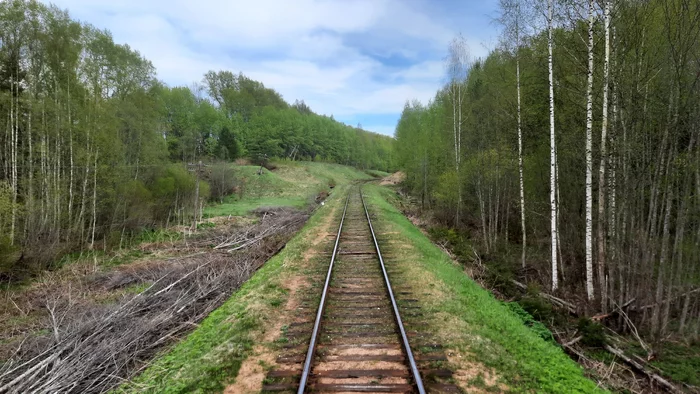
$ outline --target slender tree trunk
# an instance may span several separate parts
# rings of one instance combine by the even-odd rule
[[[559,171],[558,156],[555,151],[555,183],[557,184],[556,197],[557,204],[556,205],[556,221],[557,229],[561,228],[560,215],[560,208],[559,201],[561,201],[560,190],[558,187],[559,181]],[[559,268],[558,273],[560,276],[562,281],[566,283],[566,277],[563,262],[563,255],[561,246],[563,242],[557,242],[557,256],[558,264]]]
[[[597,254],[598,280],[601,300],[602,311],[607,313],[608,303],[608,299],[607,278],[605,273],[606,267],[606,238],[605,234],[607,225],[605,205],[606,199],[606,183],[607,145],[608,109],[609,77],[610,49],[610,0],[606,0],[604,8],[605,40],[605,53],[603,79],[603,103],[600,154],[598,201]]]
[[[70,168],[69,169],[69,184],[68,186],[69,190],[68,213],[68,222],[67,226],[68,230],[68,235],[69,237],[73,234],[71,230],[73,227],[73,207],[74,195],[73,191],[74,177],[74,163],[73,140],[73,131],[72,122],[70,92],[70,85],[68,85],[68,117],[69,139]]]
[[[93,178],[93,195],[92,218],[92,229],[90,245],[90,250],[94,250],[94,246],[96,225],[96,213],[97,185],[97,163],[98,159],[99,149],[97,149],[95,153],[94,161]]]
[[[85,242],[87,241],[84,235],[85,230],[86,226],[84,221],[84,217],[86,206],[87,194],[87,185],[89,177],[90,161],[91,152],[90,141],[90,131],[89,126],[86,133],[86,147],[85,170],[83,180],[82,190],[81,197],[81,203],[77,223],[80,227],[81,236],[80,237],[80,242]],[[86,124],[90,125],[89,124],[88,120],[86,115]]]
[[[12,195],[11,220],[10,241],[11,245],[15,243],[15,230],[17,211],[16,207],[17,193],[16,166],[17,146],[15,142],[17,130],[15,124],[16,122],[14,110],[15,103],[14,92],[14,77],[12,74],[10,77],[10,130],[11,164],[11,185]]]
[[[28,182],[27,203],[27,213],[25,223],[25,229],[29,229],[33,222],[27,219],[34,215],[34,194],[33,185],[34,179],[33,156],[32,133],[32,107],[30,104],[28,112],[27,140],[28,144],[28,166],[29,172],[28,176],[29,180]]]
[[[672,181],[669,175],[669,168],[673,159],[673,152],[670,151],[666,168],[666,187],[665,211],[663,221],[663,227],[657,274],[657,279],[652,318],[651,325],[652,334],[655,336],[660,335],[661,311],[663,305],[664,283],[666,275],[666,266],[668,258],[668,247],[670,236],[670,221],[673,204],[673,192]],[[672,147],[671,151],[675,150]]]
[[[592,208],[593,204],[592,179],[592,119],[593,115],[592,110],[593,95],[592,97],[594,63],[593,54],[594,45],[593,36],[594,16],[593,18],[594,7],[593,0],[589,0],[588,5],[588,65],[587,88],[586,140],[585,145],[586,164],[585,195],[586,204],[585,211],[586,216],[585,221],[586,225],[585,230],[585,255],[586,277],[586,288],[588,300],[594,300],[593,271],[593,242],[592,238],[593,226]]]
[[[521,110],[521,97],[520,74],[520,66],[518,50],[519,50],[519,40],[518,23],[516,22],[517,47],[516,50],[516,74],[517,96],[517,114],[518,136],[518,157],[519,179],[520,206],[521,216],[522,245],[521,260],[522,267],[525,268],[526,264],[526,250],[527,246],[526,225],[525,200],[524,187],[523,156],[523,142],[522,133]]]
[[[558,249],[557,245],[558,239],[557,212],[557,204],[556,197],[557,193],[556,170],[556,144],[554,118],[554,92],[553,69],[553,0],[548,0],[548,63],[549,85],[550,134],[550,197],[551,219],[551,248],[552,292],[558,288],[557,255]]]

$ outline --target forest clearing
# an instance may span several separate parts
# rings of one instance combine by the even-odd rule
[[[277,0],[254,3],[205,0],[206,6],[125,0],[121,2],[7,0],[0,5],[0,393],[252,393],[256,392],[551,393],[700,393],[700,0],[507,0],[476,2],[299,0],[297,5]]]

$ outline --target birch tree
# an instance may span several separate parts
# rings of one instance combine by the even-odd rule
[[[501,0],[500,4],[503,14],[500,21],[504,26],[507,37],[507,41],[513,40],[513,51],[516,64],[516,87],[517,111],[516,109],[517,123],[518,159],[519,187],[519,200],[522,238],[521,263],[524,269],[526,265],[527,235],[523,163],[522,108],[521,107],[521,86],[520,57],[521,37],[524,31],[523,14],[522,5],[520,0]]]
[[[607,311],[608,298],[608,291],[607,280],[605,272],[606,256],[606,231],[607,227],[606,204],[606,169],[608,158],[607,143],[608,137],[607,133],[608,125],[609,86],[610,64],[610,0],[605,0],[604,5],[604,23],[605,45],[605,53],[603,73],[603,93],[602,116],[601,135],[600,154],[598,201],[597,253],[598,281],[600,289],[600,293],[601,305],[604,312]]]
[[[549,98],[550,147],[550,210],[551,252],[551,287],[552,291],[557,290],[558,286],[558,248],[557,201],[558,184],[556,174],[557,170],[555,123],[554,94],[553,61],[553,37],[554,23],[553,19],[554,7],[553,0],[548,0],[547,7],[547,36],[548,58]]]
[[[452,123],[454,142],[454,168],[458,178],[459,180],[461,158],[463,115],[462,110],[464,98],[464,93],[463,85],[467,77],[469,66],[469,56],[467,43],[463,36],[459,33],[451,42],[448,48],[447,70],[449,81],[449,91],[452,109]],[[459,227],[462,196],[462,189],[461,184],[458,180],[457,189],[457,203],[455,217],[455,225]]]
[[[589,301],[594,299],[593,272],[593,241],[592,237],[593,229],[593,163],[592,140],[593,114],[592,110],[593,102],[594,43],[593,31],[594,25],[594,4],[593,0],[588,0],[588,61],[586,115],[586,137],[585,152],[586,158],[585,203],[585,255],[586,277],[586,290]]]

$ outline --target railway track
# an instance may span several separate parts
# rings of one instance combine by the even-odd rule
[[[262,391],[315,392],[389,392],[413,393],[438,392],[459,392],[457,386],[436,382],[434,378],[450,378],[451,371],[431,368],[430,361],[446,361],[444,354],[415,356],[408,338],[418,333],[405,330],[402,314],[415,316],[414,306],[402,307],[395,296],[390,279],[390,272],[384,262],[370,216],[361,193],[361,188],[357,187],[350,191],[347,197],[322,287],[320,299],[314,311],[313,318],[297,324],[302,328],[298,345],[306,344],[304,353],[279,358],[278,362],[299,363],[302,367],[272,371],[268,375]],[[430,376],[429,385],[424,384],[422,375]],[[415,298],[403,300],[416,302]],[[440,345],[429,345],[436,349]]]

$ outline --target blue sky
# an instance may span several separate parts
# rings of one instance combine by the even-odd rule
[[[470,1],[410,0],[255,0],[236,1],[216,0],[55,0],[54,4],[69,11],[73,17],[112,32],[115,42],[128,44],[154,63],[161,80],[172,86],[200,82],[205,71],[225,69],[242,73],[280,92],[289,103],[301,98],[317,113],[331,115],[336,119],[352,125],[361,123],[364,129],[391,135],[406,100],[417,99],[426,103],[445,80],[443,60],[450,40],[460,31],[467,40],[472,57],[484,57],[497,43],[498,27],[491,22],[497,11],[497,0]]]

